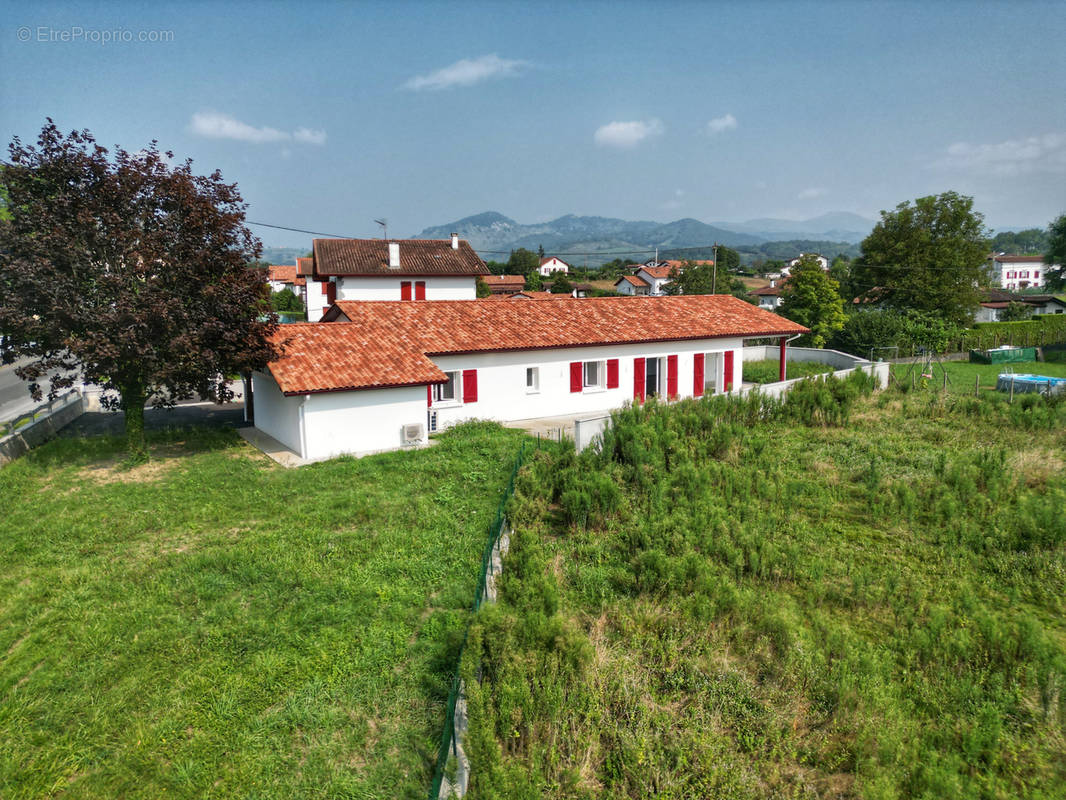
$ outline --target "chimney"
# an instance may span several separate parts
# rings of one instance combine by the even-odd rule
[[[453,250],[459,250],[459,240],[457,232],[451,232],[451,246]]]
[[[400,266],[400,246],[398,242],[388,242],[389,258],[389,269],[398,269]]]

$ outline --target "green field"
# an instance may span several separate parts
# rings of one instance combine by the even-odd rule
[[[779,360],[744,361],[743,365],[743,382],[765,384],[779,381],[780,371]],[[786,361],[786,380],[831,372],[835,369],[830,365],[814,362],[790,362]]]
[[[198,430],[155,435],[151,463],[128,471],[120,468],[122,441],[104,438],[53,441],[0,470],[0,717],[0,798],[166,798],[425,797],[435,761],[447,697],[490,520],[512,467],[522,434],[475,424],[448,432],[429,450],[334,461],[293,470],[279,468],[229,431]]]
[[[1052,377],[1066,377],[1066,363],[1024,362],[1005,364],[981,364],[964,361],[945,361],[932,364],[932,369],[923,373],[928,376],[925,380],[927,388],[943,387],[943,373],[947,372],[948,380],[947,388],[950,393],[974,395],[976,390],[982,393],[989,392],[994,393],[998,374],[1005,372],[1037,374]],[[910,376],[913,372],[917,386],[922,383],[923,366],[920,361],[916,367],[908,363],[892,364],[892,374],[900,384],[906,384],[905,388],[909,388],[911,380]]]
[[[1010,406],[1000,397],[886,392],[867,398],[836,384],[823,392],[801,392],[785,404],[712,398],[619,413],[602,455],[545,448],[526,461],[510,511],[516,529],[501,585],[500,603],[480,611],[463,657],[471,719],[472,795],[476,798],[1063,798],[1066,784],[1066,405],[1031,396]]]

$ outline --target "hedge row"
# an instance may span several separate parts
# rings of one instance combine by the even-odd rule
[[[1061,315],[1035,315],[1028,321],[975,323],[973,329],[965,331],[960,343],[959,351],[966,351],[970,349],[987,349],[1006,344],[1016,346],[1027,347],[1066,342],[1066,314]]]

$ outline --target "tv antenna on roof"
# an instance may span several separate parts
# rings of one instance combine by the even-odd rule
[[[387,218],[382,218],[380,219],[375,219],[374,222],[382,227],[383,231],[383,238],[387,239]]]

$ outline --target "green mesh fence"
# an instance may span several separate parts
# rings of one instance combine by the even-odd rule
[[[489,528],[489,536],[483,551],[479,580],[471,612],[476,613],[484,601],[491,558],[503,532],[506,504],[513,495],[516,476],[525,458],[527,446],[524,444],[516,457],[507,486],[498,504],[494,518]],[[455,729],[455,709],[460,687],[460,679],[459,668],[465,648],[470,621],[468,621],[448,699],[446,717],[433,778],[429,794],[430,800],[437,800],[448,761],[451,756],[457,755]]]

